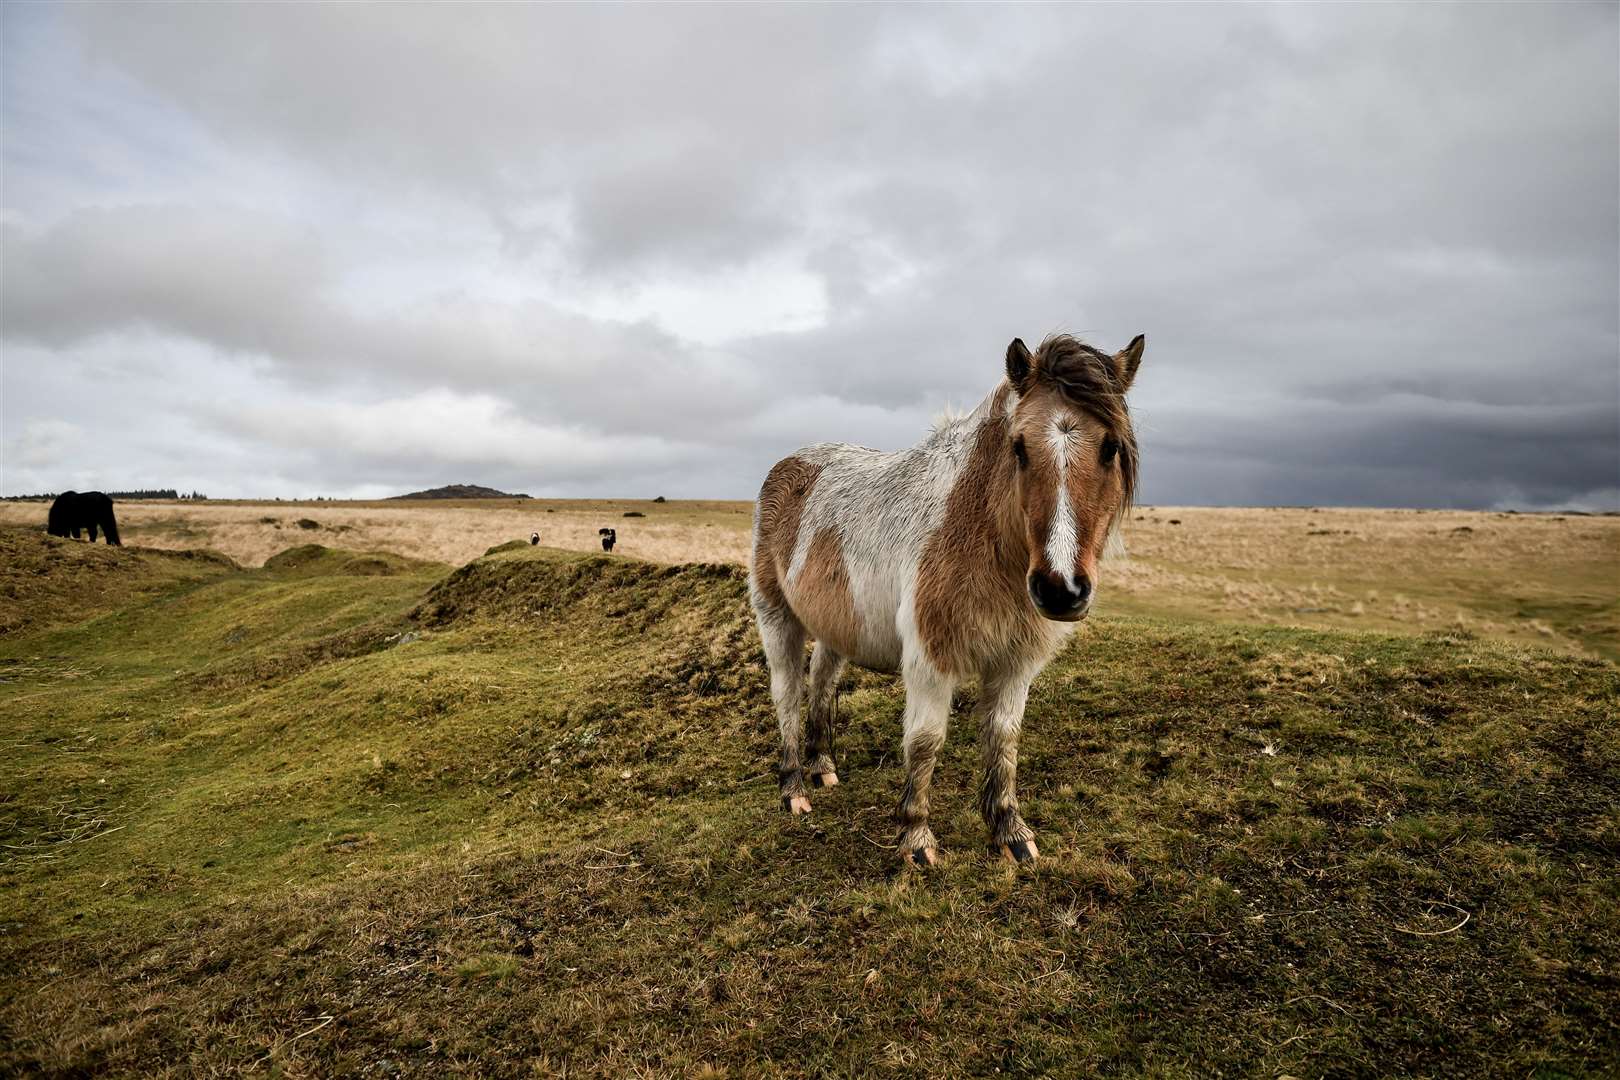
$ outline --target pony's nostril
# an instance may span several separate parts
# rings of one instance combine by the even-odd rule
[[[1084,603],[1090,597],[1092,590],[1092,585],[1088,578],[1083,575],[1076,578],[1075,587],[1076,604]]]
[[[1065,615],[1074,611],[1084,603],[1090,591],[1090,584],[1082,578],[1077,584],[1078,591],[1072,589],[1058,576],[1042,571],[1036,571],[1030,575],[1029,586],[1032,597],[1040,610],[1053,615]]]

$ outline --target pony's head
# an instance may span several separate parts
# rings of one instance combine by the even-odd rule
[[[1007,453],[1014,458],[1016,497],[1012,502],[1013,528],[1021,527],[1029,553],[1026,583],[1032,603],[1044,618],[1074,622],[1088,614],[1094,594],[1097,564],[1111,533],[1131,504],[1137,476],[1137,447],[1125,398],[1142,358],[1145,340],[1139,335],[1112,357],[1065,334],[1047,338],[1033,354],[1019,338],[1009,345],[1006,358],[1007,377],[1014,395],[1009,401]]]

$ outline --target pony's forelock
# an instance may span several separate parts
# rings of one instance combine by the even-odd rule
[[[1051,385],[1070,403],[1102,423],[1117,443],[1123,489],[1123,497],[1117,518],[1123,516],[1133,503],[1137,483],[1138,451],[1125,394],[1113,357],[1067,334],[1047,336],[1035,354],[1034,377]]]

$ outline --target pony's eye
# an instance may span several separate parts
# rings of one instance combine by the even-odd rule
[[[1019,468],[1023,469],[1028,467],[1028,459],[1023,436],[1017,436],[1013,443],[1013,452]]]
[[[1102,441],[1099,453],[1100,464],[1106,466],[1112,463],[1118,453],[1119,442],[1110,435]]]

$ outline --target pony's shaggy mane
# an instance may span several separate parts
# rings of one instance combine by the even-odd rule
[[[965,410],[947,402],[933,417],[929,429],[936,434],[965,420],[972,414],[970,410]]]
[[[1064,398],[1102,423],[1117,442],[1123,493],[1119,517],[1123,516],[1133,503],[1138,471],[1138,451],[1120,372],[1113,357],[1066,334],[1047,336],[1035,354],[1035,371],[1053,385]]]

